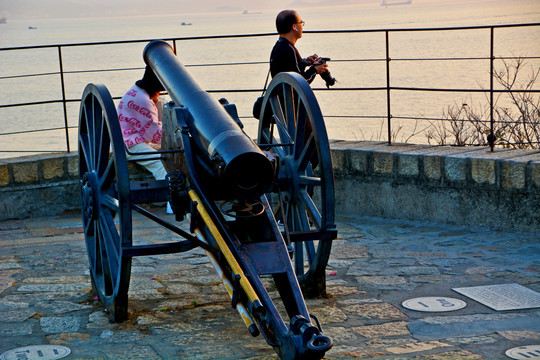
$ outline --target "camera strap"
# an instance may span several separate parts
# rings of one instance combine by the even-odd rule
[[[267,87],[268,81],[270,74],[270,68],[267,74],[266,81],[265,79],[265,84],[263,90],[261,94],[261,96],[263,96],[265,92]]]

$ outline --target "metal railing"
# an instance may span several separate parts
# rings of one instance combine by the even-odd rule
[[[357,59],[339,59],[332,62],[361,62],[372,61],[385,63],[386,87],[335,87],[330,91],[386,91],[386,115],[375,116],[355,115],[351,116],[358,118],[374,117],[386,119],[388,144],[392,145],[392,119],[401,119],[410,120],[415,118],[404,116],[396,116],[392,114],[392,91],[485,93],[489,94],[490,118],[484,120],[490,124],[490,131],[493,135],[496,121],[494,117],[494,94],[505,92],[523,92],[540,93],[540,90],[531,89],[523,90],[495,89],[494,78],[494,60],[499,59],[510,59],[510,57],[496,57],[494,51],[494,29],[525,27],[538,27],[540,23],[458,27],[394,29],[346,30],[305,31],[306,34],[341,34],[382,33],[385,37],[385,58]],[[440,60],[490,60],[490,84],[489,89],[475,88],[430,88],[391,86],[390,62],[407,61],[437,61]],[[390,58],[389,33],[408,32],[477,30],[490,29],[490,57],[452,57],[430,58]],[[69,130],[77,127],[68,125],[68,117],[67,104],[81,101],[78,99],[67,99],[66,94],[65,75],[95,72],[103,72],[137,70],[142,68],[124,68],[81,70],[65,71],[62,50],[67,48],[78,47],[87,47],[101,45],[116,46],[122,44],[147,43],[154,39],[96,42],[0,48],[0,52],[36,50],[37,49],[57,49],[59,71],[16,75],[0,76],[0,81],[7,79],[39,77],[54,75],[58,75],[60,79],[62,97],[58,99],[18,103],[0,104],[0,109],[60,103],[63,107],[64,127],[57,127],[0,133],[0,139],[7,136],[41,132],[64,130],[65,134],[67,152],[71,151],[69,136]],[[169,38],[161,39],[172,43],[175,53],[178,42],[187,41],[245,38],[251,38],[276,36],[275,32],[254,34],[224,35]],[[247,62],[209,63],[185,65],[189,67],[238,66],[266,64],[267,61],[251,61]],[[261,92],[263,89],[246,89],[233,88],[207,91],[216,93],[239,92]],[[16,150],[0,150],[0,152],[13,152],[17,153],[34,152],[49,152],[36,150],[20,149]],[[528,56],[520,58],[527,59],[540,59],[540,56]],[[495,144],[493,136],[489,142],[492,151]],[[348,118],[352,115],[333,115],[332,117]],[[328,90],[323,88],[314,88],[315,92]],[[439,118],[424,118],[428,120],[447,120]]]

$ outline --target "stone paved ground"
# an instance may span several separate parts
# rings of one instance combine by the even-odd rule
[[[338,223],[340,234],[334,244],[328,269],[328,298],[307,300],[308,308],[319,317],[326,334],[334,339],[335,345],[325,359],[505,359],[504,351],[513,347],[540,343],[540,309],[498,312],[450,290],[454,287],[517,283],[540,292],[540,238],[531,234],[503,233],[444,225],[371,218],[340,217]],[[130,315],[126,323],[111,324],[100,303],[94,300],[88,274],[85,247],[79,216],[75,214],[57,217],[0,222],[0,353],[22,346],[45,344],[59,344],[69,347],[72,352],[66,359],[278,359],[261,337],[252,338],[235,311],[230,308],[230,301],[201,249],[181,254],[135,258],[130,289]],[[404,300],[421,296],[447,296],[467,301],[464,309],[448,313],[427,313],[408,310],[400,305]],[[160,242],[175,237],[165,229],[135,215],[135,238],[140,243]],[[162,217],[163,209],[156,209]]]

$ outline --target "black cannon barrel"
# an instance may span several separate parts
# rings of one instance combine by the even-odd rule
[[[192,116],[189,125],[192,136],[200,149],[208,154],[208,159],[218,159],[219,165],[216,169],[216,175],[236,192],[249,195],[260,195],[268,189],[273,180],[273,165],[267,157],[253,141],[237,124],[218,101],[205,91],[194,78],[190,75],[174,53],[172,48],[167,42],[157,40],[151,42],[145,47],[143,57],[146,64],[150,66],[175,103],[186,107]]]

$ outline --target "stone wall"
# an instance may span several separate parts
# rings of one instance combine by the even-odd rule
[[[496,149],[495,153],[484,147],[441,147],[421,145],[389,145],[375,142],[333,142],[332,151],[336,183],[336,203],[338,212],[361,215],[422,220],[433,222],[485,227],[497,230],[540,232],[540,151]]]
[[[519,231],[540,233],[540,151],[526,150],[505,150],[499,149],[492,153],[485,147],[464,148],[417,145],[389,145],[375,142],[352,142],[339,141],[331,143],[336,183],[336,205],[338,213],[397,218],[486,227],[497,230]],[[0,220],[57,214],[67,211],[80,211],[77,153],[21,157],[0,160]],[[130,174],[139,178],[151,175],[134,164],[130,164]]]

